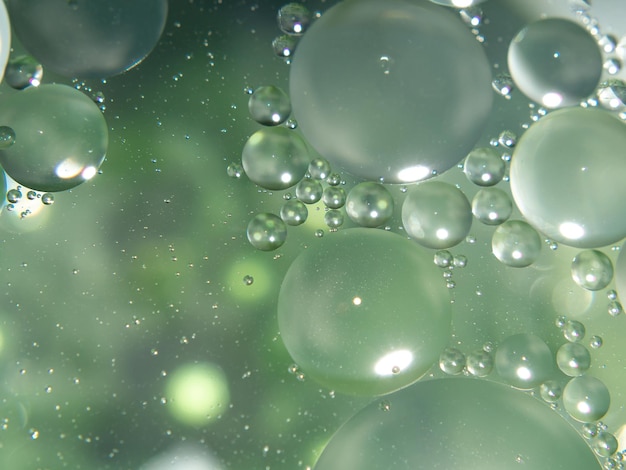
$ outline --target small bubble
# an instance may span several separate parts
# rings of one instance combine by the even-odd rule
[[[455,255],[453,259],[453,264],[455,267],[462,268],[466,267],[468,261],[466,256],[462,255]]]
[[[495,77],[492,82],[492,87],[496,92],[502,96],[507,99],[511,99],[511,94],[514,88],[514,82],[512,78],[509,74],[503,73],[505,74],[500,74]]]
[[[22,193],[17,189],[10,189],[6,194],[6,198],[8,202],[12,203],[16,203],[21,199],[22,195]]]
[[[37,197],[37,193],[35,191],[31,190],[27,192],[27,198],[30,200],[35,200]]]
[[[617,299],[617,293],[615,290],[611,289],[612,290],[607,291],[607,298],[612,301]]]
[[[501,132],[498,138],[498,142],[502,145],[508,148],[514,148],[517,142],[517,138],[516,134],[509,130],[506,130]]]
[[[453,262],[454,258],[452,254],[447,250],[440,250],[435,253],[434,258],[434,262],[438,267],[445,268],[449,267]]]
[[[45,193],[41,196],[41,200],[44,205],[50,205],[54,204],[55,198],[54,200],[54,195],[51,193]]]
[[[481,8],[477,6],[470,6],[470,7],[459,10],[459,14],[461,18],[469,27],[476,28],[481,26],[483,22],[483,12]]]
[[[448,280],[446,283],[446,287],[449,289],[452,289],[456,287],[456,282],[452,280]]]
[[[227,175],[232,178],[240,178],[244,172],[243,167],[241,164],[234,162],[230,164],[229,164],[227,168]]]
[[[614,75],[620,72],[621,68],[621,62],[614,58],[610,58],[612,59],[608,59],[603,63],[603,67],[606,72],[611,75]]]
[[[379,405],[380,410],[386,412],[390,411],[391,407],[391,403],[387,400],[382,400]]]
[[[279,27],[285,34],[299,36],[305,32],[311,21],[311,13],[306,7],[298,3],[289,3],[280,8],[278,12],[277,19]]]
[[[562,316],[558,316],[555,321],[555,325],[559,328],[563,328],[564,327],[567,320],[566,321],[566,317],[561,315]]]
[[[494,362],[493,358],[491,354],[483,350],[479,350],[472,353],[467,357],[467,369],[470,374],[477,377],[484,377],[490,374],[493,369]]]
[[[287,369],[290,374],[296,374],[299,370],[299,366],[298,368],[297,364],[290,364]]]
[[[320,238],[324,236],[324,230],[320,229],[319,229],[314,232],[315,237]]]
[[[594,349],[599,349],[603,344],[603,339],[599,336],[597,335],[595,335],[590,338],[590,347]]]
[[[275,54],[277,56],[284,59],[289,59],[292,57],[296,47],[297,42],[297,38],[293,36],[286,35],[282,35],[275,38],[272,42],[272,47]]]
[[[47,386],[44,388],[44,392],[46,393],[50,393],[52,392],[52,388],[51,386]]]
[[[29,430],[29,434],[31,439],[34,440],[38,439],[40,435],[39,431],[36,429],[32,428],[30,429]]]
[[[580,341],[584,338],[586,330],[584,325],[580,321],[570,320],[565,323],[562,328],[563,334],[566,339],[571,342],[576,342]]]
[[[612,316],[617,316],[623,312],[623,308],[620,302],[618,301],[613,301],[609,303],[608,308],[608,313]]]
[[[243,281],[244,285],[249,286],[253,284],[254,283],[254,279],[253,276],[249,275],[245,275],[243,278]]]

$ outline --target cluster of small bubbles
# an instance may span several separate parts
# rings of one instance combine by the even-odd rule
[[[610,457],[617,451],[619,446],[618,441],[615,436],[611,433],[606,431],[599,431],[596,436],[592,439],[590,443],[592,448],[599,456],[604,457]]]
[[[339,187],[328,186],[324,189],[322,197],[323,202],[328,208],[333,209],[338,209],[344,206],[346,202],[346,193],[343,188]]]
[[[323,188],[321,184],[318,180],[310,179],[302,179],[296,187],[296,197],[301,201],[306,204],[313,204],[318,202],[322,197],[323,192]]]
[[[500,95],[507,99],[511,99],[511,94],[514,89],[514,82],[511,76],[507,73],[503,73],[496,75],[492,82],[492,88]]]
[[[16,203],[22,198],[22,194],[20,190],[18,189],[10,189],[6,194],[6,200],[10,203]]]
[[[345,205],[347,213],[351,220],[360,225],[366,227],[377,227],[382,225],[390,219],[393,213],[394,205],[394,201],[392,195],[383,185],[372,182],[364,182],[356,185],[350,190],[347,196]]]
[[[602,82],[598,87],[596,91],[596,95],[601,106],[607,109],[615,111],[622,111],[626,110],[626,84],[623,80],[617,79],[610,79]]]
[[[271,85],[258,87],[250,97],[248,103],[248,107],[251,117],[260,124],[270,126],[278,125],[286,121],[291,112],[291,103],[289,97],[281,88]]]
[[[454,258],[452,254],[447,250],[438,250],[434,255],[434,262],[438,267],[443,268],[447,268],[451,266],[453,262]]]
[[[243,167],[240,163],[235,162],[231,163],[227,166],[227,175],[232,178],[236,178],[237,179],[241,177],[244,172]]]
[[[492,251],[498,260],[504,264],[513,267],[526,267],[533,263],[539,256],[541,249],[541,240],[536,230],[527,223],[520,220],[509,220],[500,225],[495,231],[492,237]]]
[[[286,239],[287,235],[287,228],[282,219],[275,215],[270,213],[259,213],[249,223],[247,229],[247,236],[250,243],[256,248],[263,251],[272,251],[282,246]]]
[[[553,362],[551,350],[542,339],[532,334],[523,333],[510,336],[503,340],[497,348],[495,356],[495,366],[498,374],[511,385],[517,388],[528,390],[536,387],[547,380],[553,373]]]
[[[337,186],[342,183],[342,179],[340,174],[338,173],[330,173],[326,179],[326,182],[331,186]]]
[[[602,66],[605,71],[610,75],[615,75],[619,73],[621,69],[622,65],[620,61],[618,59],[614,58],[610,58],[605,61],[604,62]]]
[[[467,266],[467,257],[464,255],[455,255],[453,259],[453,266],[457,268],[463,268]]]
[[[564,388],[563,395],[563,404],[566,410],[571,417],[578,421],[586,423],[596,421],[602,418],[608,410],[610,403],[610,394],[605,384],[598,379],[589,375],[583,375],[571,379]]]
[[[7,126],[0,126],[0,148],[3,149],[7,148],[11,146],[15,143],[15,132],[11,127]]]
[[[617,316],[623,312],[623,308],[621,303],[618,301],[611,301],[608,306],[608,313],[612,316]]]
[[[277,15],[278,26],[285,34],[298,36],[303,34],[310,23],[312,18],[310,11],[304,5],[297,3],[289,3],[280,8]]]
[[[540,397],[545,401],[549,403],[553,403],[557,401],[561,398],[563,390],[562,385],[558,381],[554,380],[547,380],[540,385],[539,390]]]
[[[500,182],[505,174],[506,166],[498,151],[490,147],[481,147],[471,151],[466,158],[463,166],[463,170],[469,181],[480,186],[492,186]]]
[[[499,134],[498,138],[498,142],[502,145],[508,148],[512,148],[516,146],[517,140],[517,135],[513,132],[509,130],[504,130]]]
[[[588,290],[595,291],[603,289],[612,281],[614,272],[612,263],[606,254],[598,250],[585,250],[576,255],[571,264],[571,275],[573,280],[580,286]]]
[[[586,328],[581,322],[574,320],[567,320],[561,327],[563,335],[568,341],[573,342],[578,342],[585,338]]]
[[[572,377],[579,376],[587,372],[591,364],[591,356],[586,347],[579,343],[573,343],[569,342],[564,344],[557,350],[556,359],[557,367],[566,375]]]
[[[496,188],[484,188],[477,192],[472,200],[472,214],[482,223],[488,225],[499,225],[505,222],[512,215],[513,205],[511,199],[507,193],[500,189]]]
[[[280,35],[275,38],[272,42],[272,48],[276,56],[277,56],[283,59],[288,63],[293,55],[298,41],[296,37],[288,35]]]
[[[280,216],[283,221],[287,224],[291,226],[296,226],[300,225],[305,222],[308,216],[308,210],[305,204],[298,200],[289,200],[283,204],[280,210]]]
[[[477,28],[483,25],[484,14],[483,11],[480,7],[476,6],[469,6],[471,7],[460,9],[459,14],[461,18],[468,26],[472,28]]]
[[[597,335],[595,335],[590,338],[590,347],[593,349],[597,349],[601,348],[603,344],[603,338]]]
[[[445,373],[449,375],[457,375],[461,374],[464,370],[466,365],[466,357],[459,349],[450,347],[444,350],[441,354],[439,360],[439,366],[441,370]]]
[[[21,90],[31,86],[40,86],[43,75],[43,67],[37,60],[30,56],[26,55],[21,55],[9,60],[4,73],[4,82],[15,89]]]
[[[344,221],[344,215],[340,210],[332,209],[327,211],[324,215],[324,221],[327,226],[332,229],[340,227]]]
[[[249,286],[253,284],[254,283],[254,279],[253,276],[249,275],[245,275],[243,278],[243,281],[244,285]]]
[[[321,157],[317,157],[312,160],[311,161],[308,168],[308,173],[311,178],[319,180],[324,180],[328,178],[331,171],[331,167],[329,162],[325,159]]]
[[[465,239],[471,229],[472,219],[471,206],[464,193],[451,184],[440,182],[427,182],[418,185],[409,192],[403,203],[402,210],[402,217],[403,225],[408,235],[416,240],[420,244],[429,248],[442,249],[449,248],[456,245]]]
[[[310,160],[307,145],[299,135],[283,127],[265,127],[254,133],[245,144],[242,153],[242,162],[245,172],[253,182],[266,189],[284,189],[294,186],[305,176]]]
[[[484,377],[488,375],[492,372],[494,364],[493,356],[488,352],[483,349],[471,353],[467,356],[466,367],[467,371],[472,375],[478,377]]]
[[[379,404],[379,406],[380,410],[385,412],[390,411],[391,407],[391,404],[389,400],[381,400]]]

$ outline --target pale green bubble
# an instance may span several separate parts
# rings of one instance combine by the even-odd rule
[[[296,226],[300,225],[306,221],[308,216],[308,210],[305,204],[298,200],[294,199],[285,202],[280,210],[280,216],[283,221],[287,224],[292,226]]]
[[[257,88],[250,97],[248,103],[248,107],[251,117],[256,121],[263,125],[272,126],[283,123],[289,116],[291,112],[291,103],[289,97],[281,88],[269,85]]]
[[[0,126],[0,149],[4,149],[12,146],[15,142],[15,131],[11,127],[7,126]]]
[[[586,347],[579,343],[567,342],[569,343],[564,344],[558,349],[556,357],[556,362],[560,370],[565,374],[571,377],[579,376],[585,373],[589,368],[591,364],[591,356]]]
[[[588,444],[565,419],[538,400],[518,390],[485,380],[449,377],[444,379],[424,381],[386,397],[388,411],[381,411],[378,399],[359,412],[340,428],[323,451],[315,467],[316,470],[407,469],[447,470],[454,469],[487,469],[510,470],[527,467],[535,469],[566,470],[578,469],[598,470],[602,468]]]
[[[522,389],[532,389],[549,379],[555,372],[553,356],[547,344],[540,338],[531,334],[523,333],[510,336],[501,342],[496,351],[495,358],[496,370],[501,377],[512,386]]]
[[[355,185],[349,192],[347,196],[345,205],[346,211],[351,220],[364,227],[377,227],[384,224],[393,215],[394,201],[390,192],[381,184],[370,182],[366,182]]]
[[[617,451],[619,447],[619,443],[616,437],[612,434],[608,432],[604,431],[600,431],[590,442],[592,448],[599,456],[604,457],[609,457]]]
[[[420,181],[453,167],[470,151],[481,134],[491,110],[493,97],[490,68],[483,49],[455,13],[425,1],[391,0],[349,0],[337,4],[324,13],[308,30],[299,43],[290,68],[290,93],[294,114],[304,135],[319,153],[348,172],[368,180],[395,183]]]
[[[311,22],[312,16],[309,10],[303,5],[299,3],[288,3],[279,9],[277,16],[278,27],[286,34],[299,36],[304,33]]]
[[[466,368],[470,374],[476,377],[485,377],[492,372],[494,365],[494,359],[492,354],[489,351],[483,350],[478,350],[471,353],[467,356]]]
[[[492,237],[492,251],[496,258],[504,264],[513,267],[526,267],[533,263],[539,256],[541,249],[541,240],[538,234],[530,225],[523,221],[517,220],[511,220],[505,222],[496,229]]]
[[[548,380],[540,385],[539,390],[541,398],[545,401],[549,403],[553,403],[557,401],[561,398],[563,390],[562,385],[558,381],[554,380]]]
[[[379,395],[389,393],[416,381],[436,362],[450,339],[451,325],[450,297],[430,253],[402,236],[381,230],[357,228],[327,234],[301,253],[288,270],[281,287],[278,302],[278,319],[281,336],[291,356],[307,376],[336,391],[364,395]]]
[[[324,221],[326,225],[330,228],[336,228],[341,226],[344,222],[344,216],[342,211],[334,209],[331,209],[324,214]]]
[[[591,422],[599,420],[605,415],[609,408],[610,404],[610,394],[605,384],[596,378],[588,375],[584,375],[570,380],[565,387],[563,393],[563,405],[570,416],[580,422]]]
[[[324,158],[319,157],[313,159],[310,163],[308,169],[311,178],[320,180],[324,180],[330,175],[331,169],[330,163]]]
[[[584,337],[586,333],[586,329],[583,323],[575,320],[566,321],[562,327],[563,336],[570,342],[577,342],[581,341]]]
[[[250,243],[256,248],[263,251],[271,251],[276,249],[283,245],[287,236],[287,228],[285,222],[276,215],[268,213],[262,213],[256,215],[249,223],[247,227],[247,236]]]
[[[24,47],[47,68],[68,78],[103,78],[123,72],[136,65],[148,55],[157,43],[165,26],[168,8],[168,0],[109,0],[105,2],[73,1],[50,2],[46,0],[6,0],[13,28]]]
[[[456,348],[446,348],[440,356],[439,361],[439,366],[442,371],[449,375],[457,375],[461,374],[464,370],[466,365],[466,357],[461,351]]]
[[[339,187],[327,186],[329,187],[324,188],[322,198],[324,203],[328,208],[332,209],[336,209],[340,208],[344,206],[346,201],[346,193],[344,189]]]
[[[463,170],[469,181],[480,186],[491,186],[496,184],[501,181],[505,173],[506,166],[499,153],[494,149],[490,147],[483,147],[472,150],[465,159]]]
[[[25,55],[21,55],[14,58],[10,59],[5,70],[5,75],[4,79],[7,84],[13,88],[20,90],[32,86],[40,86],[43,76],[43,68],[39,62],[31,56]]]
[[[558,18],[549,18],[533,22],[525,26],[513,39],[508,50],[508,64],[510,73],[517,86],[526,96],[548,108],[555,108],[575,105],[593,93],[599,82],[602,72],[602,56],[595,40],[583,27],[569,20]]]
[[[259,130],[249,137],[242,151],[242,164],[246,173],[251,180],[263,188],[275,190],[288,188],[294,186],[305,176],[310,160],[309,153],[306,144],[296,132],[282,127],[268,127]]]
[[[296,197],[301,201],[306,204],[313,204],[317,202],[322,198],[323,192],[323,188],[320,182],[316,180],[312,179],[302,179],[296,187]]]
[[[418,185],[409,192],[402,206],[402,220],[406,232],[419,243],[427,247],[439,249],[452,247],[463,241],[471,229],[472,219],[471,207],[465,195],[453,185],[441,182],[426,182]]]
[[[488,225],[499,225],[506,221],[511,216],[513,205],[510,196],[502,190],[497,188],[484,188],[477,192],[472,201],[472,214],[482,223]]]
[[[535,123],[523,134],[515,149],[511,163],[510,177],[511,189],[515,202],[528,222],[551,239],[567,245],[583,248],[597,248],[619,241],[626,236],[626,205],[622,204],[626,197],[626,187],[623,183],[623,176],[626,172],[626,159],[621,157],[626,144],[626,134],[623,123],[606,111],[594,108],[569,108],[552,112]]]
[[[571,274],[574,281],[583,288],[593,291],[600,290],[606,287],[613,280],[613,266],[611,260],[603,252],[596,250],[586,250],[581,252],[573,259],[571,267]]]
[[[108,145],[108,133],[107,124],[97,105],[83,93],[69,86],[50,84],[4,95],[0,99],[0,123],[13,129],[16,141],[9,148],[0,148],[0,163],[8,175],[19,183],[34,190],[54,192],[70,189],[95,176],[105,157]]]

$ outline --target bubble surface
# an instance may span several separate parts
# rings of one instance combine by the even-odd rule
[[[263,125],[272,126],[280,124],[287,120],[291,112],[291,105],[290,100],[286,93],[279,87],[269,85],[257,88],[250,97],[248,103],[248,107],[251,117],[256,121]]]
[[[565,387],[563,393],[563,405],[570,416],[578,421],[587,423],[599,420],[605,415],[609,408],[610,404],[610,397],[609,392],[605,384],[598,379],[588,375],[584,375],[570,380]]]
[[[306,138],[319,153],[348,172],[368,180],[396,183],[420,181],[453,167],[469,152],[481,134],[491,109],[493,97],[490,68],[482,48],[454,13],[423,1],[391,0],[341,1],[322,15],[302,37],[290,68],[290,93],[294,113]]]
[[[626,187],[623,183],[623,176],[626,172],[626,159],[622,158],[622,149],[626,147],[626,136],[623,123],[604,110],[593,108],[569,108],[552,112],[535,123],[523,134],[515,149],[511,163],[510,180],[514,200],[527,221],[550,238],[564,244],[581,248],[597,248],[619,241],[626,236],[626,206],[620,202],[626,198]]]
[[[591,364],[591,356],[586,347],[579,343],[565,343],[557,350],[556,361],[559,368],[563,373],[571,377],[579,376],[585,373],[589,368]]]
[[[393,197],[387,189],[381,184],[370,182],[365,182],[357,185],[352,188],[347,195],[345,207],[348,215],[354,222],[364,227],[377,227],[385,223],[393,215],[394,203]]]
[[[439,182],[427,182],[418,185],[408,193],[402,207],[402,220],[406,232],[420,244],[427,247],[439,249],[452,247],[463,241],[471,229],[472,219],[471,206],[465,195],[457,188],[447,183]]]
[[[276,215],[269,213],[262,213],[256,215],[249,223],[247,229],[247,236],[250,243],[256,248],[263,251],[272,251],[282,246],[286,239],[287,235],[287,228],[284,221]]]
[[[613,278],[613,266],[611,260],[603,252],[596,250],[586,250],[581,252],[573,259],[571,267],[571,274],[574,281],[583,288],[593,291],[600,290],[608,286]]]
[[[15,136],[15,143],[9,147],[0,149],[0,162],[6,173],[19,183],[29,188],[45,192],[63,191],[74,187],[93,177],[104,160],[108,145],[108,131],[107,124],[97,105],[86,95],[69,86],[54,84],[32,87],[22,91],[4,95],[0,99],[0,122],[14,130]]]
[[[530,225],[523,221],[517,220],[506,221],[496,229],[492,237],[492,251],[496,258],[504,264],[513,267],[526,267],[533,263],[539,255],[541,250],[541,240],[538,234]]]
[[[308,216],[308,210],[304,203],[298,200],[294,199],[285,202],[281,208],[280,213],[281,219],[287,224],[292,226],[296,226],[300,225],[305,222]]]
[[[540,338],[531,334],[523,333],[507,337],[498,347],[495,356],[496,371],[505,381],[517,388],[524,389],[533,389],[551,377],[554,371],[554,363],[552,354],[546,343]]]
[[[598,45],[591,35],[581,26],[569,20],[558,18],[548,18],[532,22],[523,28],[512,41],[508,50],[508,65],[511,75],[519,89],[531,99],[549,108],[555,108],[575,105],[593,93],[599,82],[602,72],[602,58]]]
[[[305,176],[310,160],[306,144],[298,134],[291,130],[281,127],[268,127],[255,132],[248,140],[244,146],[242,153],[242,164],[245,172],[251,180],[263,188],[275,190],[289,188],[298,183]]]
[[[501,181],[505,173],[506,168],[505,164],[497,150],[490,147],[483,147],[472,150],[465,159],[463,170],[468,179],[473,183],[480,186],[491,186],[496,184]]]
[[[484,188],[477,192],[472,201],[472,214],[482,223],[488,225],[499,225],[506,221],[512,214],[513,205],[510,196],[502,190],[497,188]]]
[[[359,412],[344,425],[333,437],[322,453],[316,465],[315,470],[359,470],[368,468],[457,469],[509,469],[524,468],[520,461],[530,463],[530,467],[557,470],[581,469],[598,470],[602,468],[588,444],[564,418],[546,408],[545,404],[524,393],[506,386],[484,380],[451,377],[443,379],[424,381],[388,396],[389,411],[382,413],[377,400]]]
[[[309,377],[334,390],[351,394],[376,395],[389,393],[416,381],[436,362],[448,342],[451,328],[450,298],[429,253],[401,236],[381,230],[355,228],[328,234],[298,256],[289,269],[281,286],[278,302],[278,321],[282,339],[293,359]]]
[[[105,2],[96,2],[81,0],[51,2],[46,0],[6,0],[14,31],[25,48],[47,68],[67,78],[104,78],[124,72],[142,61],[152,50],[158,41],[165,26],[168,8],[168,0],[109,0]]]

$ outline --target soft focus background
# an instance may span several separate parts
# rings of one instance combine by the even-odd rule
[[[299,251],[316,242],[315,230],[324,229],[323,206],[309,207],[309,220],[301,227],[290,227],[286,243],[273,253],[255,250],[246,239],[246,225],[257,212],[278,212],[287,191],[263,191],[245,177],[229,177],[226,167],[240,161],[242,145],[260,125],[249,118],[246,89],[272,84],[288,90],[288,64],[274,54],[271,43],[279,33],[275,13],[285,2],[234,0],[170,0],[166,28],[155,50],[136,68],[103,81],[74,82],[44,71],[43,83],[65,83],[103,93],[111,144],[100,175],[71,191],[55,194],[55,203],[21,220],[17,212],[1,211],[0,394],[0,468],[13,469],[279,469],[312,468],[323,447],[342,423],[373,399],[340,395],[288,371],[293,362],[281,342],[276,319],[276,301],[283,275]],[[450,251],[468,256],[467,267],[454,272],[453,345],[467,353],[514,333],[529,332],[542,336],[554,352],[564,340],[554,322],[558,314],[584,322],[588,336],[601,335],[605,346],[592,352],[592,373],[608,385],[614,405],[604,421],[615,434],[626,421],[623,342],[624,316],[608,316],[606,290],[593,294],[574,285],[568,269],[577,250],[563,246],[554,251],[544,244],[541,258],[531,267],[518,270],[501,265],[491,254],[491,228],[474,222],[471,233],[475,243],[464,242]],[[525,2],[492,0],[481,5],[487,23],[480,29],[495,74],[506,69],[506,48],[514,34],[529,20],[545,14],[576,18],[567,0]],[[495,95],[494,111],[481,146],[507,129],[521,136],[524,123],[531,123],[528,100],[516,91],[510,100]],[[619,21],[620,1],[597,1],[592,6],[604,30],[620,36],[626,29]],[[209,399],[208,417],[171,405],[177,386],[188,390],[191,382],[204,393],[179,400],[189,404]],[[458,184],[470,199],[478,189],[455,167],[439,179]],[[303,2],[312,12],[326,10],[335,2],[310,0]],[[400,203],[388,227],[401,233]],[[615,262],[618,251],[607,246],[603,251]],[[389,187],[399,202],[404,197],[399,187]],[[343,174],[347,190],[355,181]],[[172,459],[185,462],[178,467],[168,466]],[[14,39],[14,55],[23,51]],[[2,94],[15,92],[2,84]],[[247,286],[245,275],[255,280]]]

